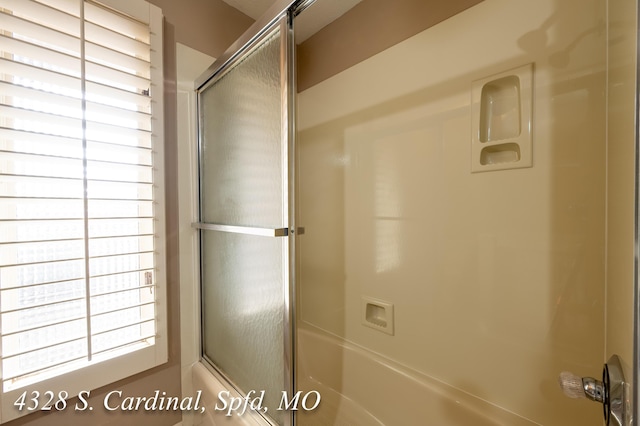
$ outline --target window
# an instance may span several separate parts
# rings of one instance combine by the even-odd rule
[[[104,385],[162,363],[167,359],[165,308],[163,168],[162,101],[162,18],[160,9],[141,0],[0,0],[0,343],[2,391],[1,422],[23,415],[13,404],[24,391],[65,391],[72,395]]]

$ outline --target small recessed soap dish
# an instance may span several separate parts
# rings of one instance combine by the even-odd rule
[[[393,313],[394,307],[391,303],[365,296],[363,296],[361,300],[362,306],[361,312],[362,324],[368,327],[381,331],[390,335],[394,335],[394,315]]]

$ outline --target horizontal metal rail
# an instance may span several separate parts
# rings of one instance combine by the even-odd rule
[[[210,223],[197,222],[192,224],[192,227],[198,229],[231,233],[261,236],[276,237],[283,237],[288,236],[289,232],[288,228],[267,228],[253,227],[237,226],[216,224]]]

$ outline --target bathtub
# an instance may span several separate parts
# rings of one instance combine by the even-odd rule
[[[313,328],[300,328],[298,332],[298,388],[304,392],[317,391],[321,396],[320,404],[311,411],[298,410],[297,424],[301,426],[377,426],[381,425],[426,426],[535,426],[536,424],[476,397],[421,374],[358,346]],[[266,424],[256,413],[227,417],[210,408],[215,406],[218,392],[226,390],[222,380],[198,362],[193,369],[193,388],[202,391],[202,400],[207,410],[194,416],[193,425],[256,425]]]
[[[306,391],[318,390],[322,397],[321,404],[313,411],[299,413],[300,424],[304,426],[355,425],[478,426],[532,426],[536,424],[487,402],[402,366],[363,348],[316,329],[298,329],[298,344],[299,388]]]

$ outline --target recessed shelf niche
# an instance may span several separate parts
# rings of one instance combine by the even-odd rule
[[[477,172],[532,167],[532,139],[531,135],[532,117],[533,63],[472,82],[472,159],[471,172]]]

